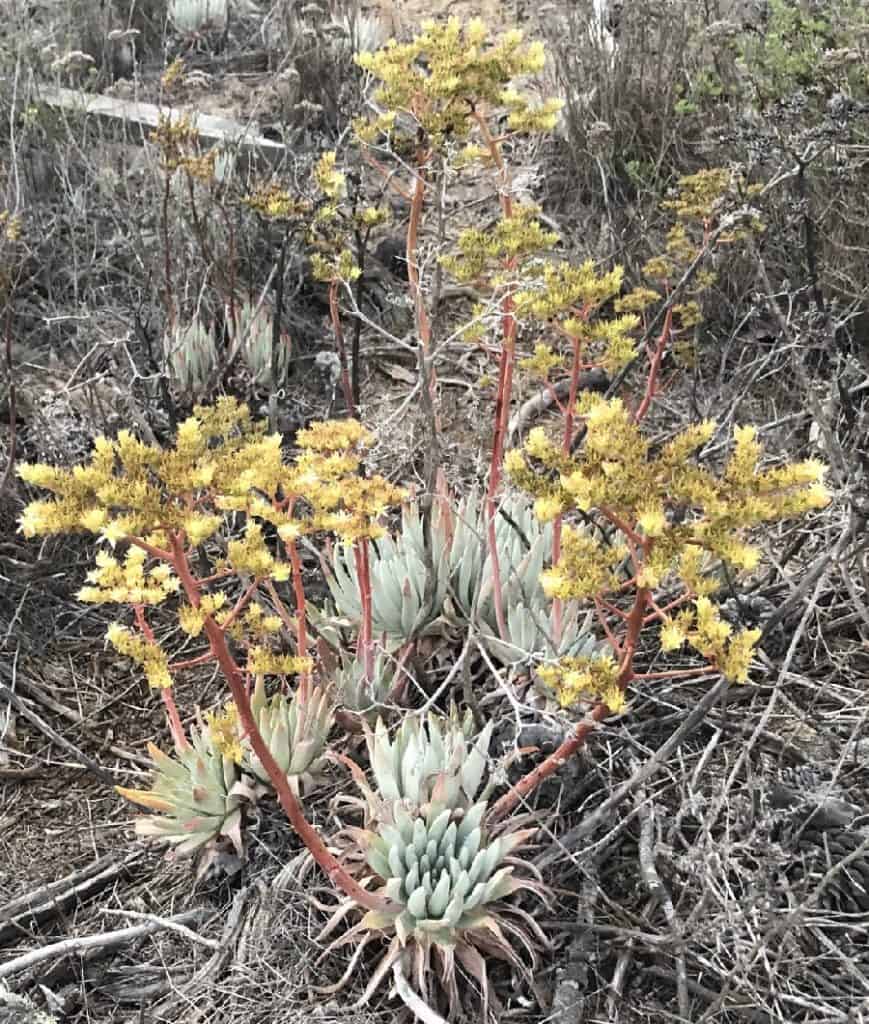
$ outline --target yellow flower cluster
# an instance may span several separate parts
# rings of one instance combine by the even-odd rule
[[[199,637],[204,627],[206,616],[216,617],[226,605],[226,594],[218,591],[211,594],[202,595],[199,606],[195,608],[190,605],[182,605],[178,612],[179,624],[183,632],[192,637]]]
[[[198,546],[224,531],[228,512],[242,512],[246,518],[243,533],[225,539],[226,560],[215,559],[215,572],[281,581],[291,577],[291,563],[279,558],[263,526],[268,522],[286,542],[313,531],[335,531],[345,543],[383,535],[380,519],[390,506],[400,503],[405,493],[380,476],[360,476],[360,450],[371,437],[357,421],[314,422],[296,436],[301,452],[290,465],[284,461],[281,436],[265,434],[264,426],[253,422],[247,407],[223,398],[213,407],[199,407],[179,427],[174,445],[165,449],[143,443],[124,430],[113,440],[98,438],[89,463],[67,469],[32,463],[17,467],[26,482],[53,492],[53,500],[33,502],[24,509],[19,526],[26,536],[84,530],[113,543],[123,541],[130,545],[121,561],[101,551],[80,595],[84,601],[156,605],[179,590],[179,581],[170,568],[171,545]],[[281,631],[282,621],[254,602],[231,623],[226,592],[202,593],[199,608],[184,603],[178,611],[181,630],[191,637],[200,636],[209,615],[240,643],[262,640]],[[158,647],[116,625],[109,636],[116,647],[142,665],[152,686],[171,686],[166,657]],[[260,650],[252,658],[259,671],[303,671],[283,656]]]
[[[196,155],[193,147],[198,143],[198,135],[192,122],[187,116],[173,117],[169,115],[160,115],[155,130],[151,133],[150,141],[157,145],[161,152],[161,160],[163,169],[168,172],[173,172]]]
[[[221,527],[222,518],[205,511],[194,511],[205,494],[234,493],[242,476],[249,488],[272,483],[268,470],[280,464],[280,437],[266,438],[261,427],[251,424],[248,410],[231,399],[222,399],[212,408],[196,407],[193,415],[179,426],[175,446],[165,449],[139,441],[128,431],[120,431],[115,440],[98,437],[89,463],[67,469],[38,464],[21,464],[17,471],[24,481],[53,492],[55,500],[28,504],[20,520],[20,530],[28,537],[64,532],[90,532],[113,544],[120,540],[173,530],[188,533],[190,542],[198,545]]]
[[[360,226],[367,228],[372,228],[380,225],[386,222],[389,218],[389,210],[383,207],[366,206],[357,214],[357,219]]]
[[[659,301],[661,297],[657,291],[646,287],[636,287],[626,294],[616,299],[614,305],[616,312],[630,312],[639,313],[644,311],[651,305]]]
[[[617,714],[624,710],[626,703],[624,694],[618,683],[619,668],[611,656],[598,657],[566,657],[557,662],[537,668],[536,673],[543,684],[554,692],[561,707],[568,707],[584,700],[598,699],[607,705],[611,713]]]
[[[146,571],[145,566],[147,555],[143,548],[129,547],[122,564],[113,557],[104,552],[98,552],[95,559],[97,568],[87,574],[88,586],[83,587],[78,593],[78,599],[87,603],[122,603],[134,605],[157,605],[179,590],[180,582],[166,563],[159,563]]]
[[[622,401],[585,393],[578,403],[577,413],[584,418],[587,430],[581,454],[566,457],[542,430],[532,430],[522,450],[508,453],[504,467],[517,484],[538,498],[537,508],[543,520],[575,507],[586,514],[604,510],[604,517],[626,529],[642,547],[636,584],[654,590],[671,574],[679,575],[695,594],[704,595],[714,589],[708,575],[707,555],[746,571],[757,567],[758,550],[744,540],[743,533],[750,527],[824,507],[830,499],[823,485],[824,466],[815,459],[771,469],[760,469],[761,450],[753,427],[735,427],[733,452],[720,475],[696,463],[695,454],[712,436],[716,426],[710,420],[685,429],[654,455]],[[550,597],[588,597],[618,586],[612,568],[625,553],[602,546],[597,538],[566,527],[564,532],[562,558],[557,566],[544,572],[542,583]]]
[[[549,97],[538,106],[531,106],[527,97],[511,87],[502,91],[500,101],[509,110],[507,124],[512,131],[525,134],[551,132],[558,124],[558,116],[564,105],[564,101],[559,98]]]
[[[465,139],[475,126],[474,113],[486,109],[507,106],[510,129],[517,131],[544,131],[553,128],[559,107],[552,100],[535,109],[525,96],[507,86],[518,76],[538,73],[546,65],[543,44],[536,42],[525,45],[521,31],[511,30],[492,43],[486,25],[478,18],[463,25],[457,17],[441,23],[424,21],[421,33],[410,42],[401,44],[392,39],[380,52],[358,54],[357,63],[382,83],[373,99],[392,117],[385,121],[382,116],[356,126],[357,134],[365,141],[374,141],[378,132],[394,130],[394,114],[401,111],[410,114],[428,138],[437,145],[447,137]]]
[[[177,165],[191,177],[199,181],[207,183],[213,180],[217,153],[217,149],[212,149],[202,154],[183,157]]]
[[[267,220],[287,220],[299,217],[310,211],[310,204],[293,196],[276,182],[272,181],[260,185],[244,199],[245,204]]]
[[[621,266],[602,274],[597,272],[593,261],[589,260],[577,266],[564,261],[544,263],[542,269],[530,268],[523,278],[523,286],[514,293],[513,299],[517,315],[554,323],[562,334],[577,339],[582,343],[584,359],[614,373],[633,359],[636,353],[632,334],[640,324],[639,316],[627,309],[621,316],[599,319],[596,315],[603,304],[618,295],[622,285],[623,271]],[[552,357],[546,357],[547,346],[537,345],[539,352],[529,363],[531,367],[545,367]]]
[[[547,596],[564,600],[590,598],[597,594],[609,591],[618,586],[617,566],[628,553],[624,547],[608,547],[582,529],[565,525],[562,531],[561,556],[557,565],[543,571],[539,580]]]
[[[612,373],[616,373],[633,360],[636,355],[636,347],[632,334],[640,326],[640,317],[634,314],[625,314],[602,320],[585,321],[571,317],[563,323],[563,329],[569,334],[589,344],[584,351],[595,364]]]
[[[0,213],[0,228],[6,240],[10,242],[15,242],[20,239],[22,232],[22,220],[20,216],[16,214],[10,214],[8,210],[2,210]]]
[[[544,381],[548,380],[552,369],[564,367],[565,362],[564,357],[555,353],[551,346],[544,343],[536,343],[533,356],[520,360],[518,367],[531,375]]]
[[[170,688],[173,684],[168,665],[168,657],[161,647],[117,623],[112,623],[107,632],[107,639],[120,654],[129,658],[142,668],[150,687],[157,689]]]
[[[493,265],[499,267],[507,260],[518,260],[550,248],[559,240],[555,233],[545,230],[538,219],[539,207],[530,203],[516,203],[513,208],[512,216],[500,219],[493,228],[486,230],[474,228],[465,229],[459,235],[455,254],[441,258],[442,265],[458,280],[464,282],[478,281]]]
[[[313,275],[316,280],[326,283],[336,280],[350,282],[359,278],[361,271],[352,252],[347,249],[341,249],[336,255],[325,255],[321,253],[312,253],[311,260]]]
[[[594,261],[588,260],[578,266],[562,261],[545,264],[539,277],[528,287],[517,291],[513,296],[517,314],[531,316],[543,320],[550,320],[577,307],[596,308],[618,293],[623,279],[623,268],[617,267],[608,273],[600,275],[596,272]]]
[[[694,610],[686,609],[673,618],[668,618],[661,630],[661,646],[664,651],[674,651],[687,643],[717,667],[727,679],[736,682],[746,682],[755,646],[761,635],[760,629],[746,629],[735,632],[729,623],[721,619],[719,609],[708,597],[702,596],[697,599]]]
[[[559,496],[555,494],[537,496],[534,505],[534,511],[535,515],[539,521],[544,523],[553,521],[561,515],[565,510],[565,505]]]
[[[682,177],[679,182],[679,191],[677,197],[663,202],[661,206],[673,210],[680,219],[701,220],[712,218],[721,206],[731,186],[731,173],[725,168],[712,168]]]
[[[336,170],[335,166],[337,158],[335,151],[326,151],[321,156],[314,169],[314,179],[319,189],[325,196],[334,201],[340,200],[346,194],[346,177],[343,173]]]
[[[181,78],[185,69],[183,58],[177,57],[167,66],[161,77],[161,84],[163,88],[168,90],[173,88]]]
[[[301,657],[277,653],[258,645],[254,645],[248,650],[247,671],[256,675],[291,675],[311,672],[313,668],[313,659],[306,657]]]
[[[727,215],[743,210],[745,201],[755,193],[752,187],[746,187],[742,178],[723,168],[712,168],[681,178],[674,199],[663,202],[662,206],[675,212],[676,221],[669,230],[664,251],[647,262],[642,270],[646,278],[670,287],[698,257],[709,240],[709,231]],[[695,272],[685,291],[695,297],[673,305],[674,325],[684,331],[694,327],[702,320],[702,310],[697,299],[717,280],[714,270],[702,267]],[[764,226],[755,215],[747,211],[728,232],[719,231],[715,238],[715,246],[732,244],[752,233],[762,232]],[[654,290],[641,287],[615,303],[618,311],[640,311],[660,297]]]
[[[247,635],[261,638],[279,633],[282,627],[282,623],[279,616],[272,614],[267,614],[263,606],[255,602],[248,606],[244,615],[244,621]]]
[[[250,519],[246,525],[243,538],[229,541],[227,547],[227,564],[239,575],[262,579],[270,578],[280,582],[289,579],[291,572],[291,565],[274,557],[264,537],[262,524]]]
[[[241,764],[244,756],[244,748],[242,742],[241,726],[237,709],[235,703],[230,701],[225,704],[223,712],[206,712],[205,716],[209,734],[213,747],[225,757],[237,764]]]

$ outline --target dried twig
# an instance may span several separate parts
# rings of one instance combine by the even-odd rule
[[[719,700],[727,688],[728,682],[722,678],[718,684],[707,691],[692,711],[675,731],[635,773],[612,793],[593,813],[563,835],[556,844],[537,858],[535,862],[540,869],[550,865],[556,860],[576,847],[582,839],[594,832],[633,791],[656,773],[666,762],[675,749],[697,728],[713,705]]]
[[[166,929],[178,930],[178,927],[201,919],[207,912],[201,909],[186,912],[167,918],[155,918],[124,929],[65,939],[26,953],[0,966],[0,978],[5,978],[45,961],[65,957],[71,954],[79,954],[93,948],[105,948],[123,945],[132,940]]]
[[[16,688],[25,691],[29,698],[72,723],[89,739],[100,744],[101,749],[106,750],[121,759],[148,770],[153,769],[153,764],[147,757],[114,744],[105,745],[105,736],[100,736],[97,728],[88,724],[77,712],[51,697],[45,692],[45,688],[19,672],[16,681]]]
[[[209,939],[200,935],[189,928],[184,924],[174,919],[136,911],[112,908],[105,908],[105,913],[153,923],[165,928],[176,932],[194,942],[205,946],[213,950],[219,950],[221,943],[217,940]]]
[[[425,1024],[448,1024],[445,1020],[438,1014],[411,988],[403,971],[401,957],[393,964],[393,978],[396,992],[402,1001],[414,1014],[417,1020],[421,1021]]]
[[[5,322],[5,340],[4,344],[8,386],[9,435],[7,464],[0,481],[0,495],[1,497],[10,479],[15,460],[17,441],[16,418],[16,389],[13,371],[12,349],[11,314],[11,300],[7,306]]]
[[[680,1017],[684,1022],[689,1020],[689,1004],[687,982],[687,973],[681,926],[676,913],[671,895],[661,879],[655,864],[655,828],[653,808],[648,801],[645,791],[641,790],[638,795],[638,808],[641,824],[638,848],[641,875],[650,896],[657,901],[663,911],[673,937],[675,946],[676,976],[677,997]]]
[[[113,853],[100,858],[57,881],[44,886],[14,900],[0,910],[0,945],[27,933],[26,925],[31,922],[37,922],[62,913],[73,905],[93,896],[125,874],[143,855],[142,850],[133,850],[121,859]]]
[[[110,773],[71,742],[59,734],[11,690],[0,682],[0,698],[8,702],[21,716],[25,718],[49,739],[67,752],[78,762],[99,778],[110,788],[115,785],[115,780]]]

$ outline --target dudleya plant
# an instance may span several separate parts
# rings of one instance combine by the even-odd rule
[[[537,880],[517,872],[510,854],[530,839],[537,829],[519,830],[515,822],[495,835],[483,824],[488,806],[488,748],[492,733],[492,722],[472,741],[472,717],[453,714],[448,720],[435,715],[405,719],[391,740],[382,721],[366,737],[375,787],[370,787],[359,769],[355,773],[367,809],[365,829],[348,829],[365,886],[385,897],[385,905],[372,910],[329,948],[360,939],[362,945],[377,935],[391,940],[360,1002],[366,1002],[391,967],[414,979],[426,1001],[438,1002],[432,973],[447,996],[451,1018],[461,1004],[455,978],[458,963],[479,983],[485,1020],[490,996],[484,952],[509,963],[524,973],[536,964],[538,948],[547,942],[529,914],[507,899],[521,889],[542,897],[544,892]],[[345,912],[353,908],[348,901],[341,909]]]
[[[225,24],[228,16],[228,0],[169,0],[168,13],[171,21],[175,28],[183,32],[197,32],[207,27],[220,28]]]
[[[343,709],[371,721],[384,712],[396,685],[400,683],[397,659],[382,649],[377,649],[369,675],[366,667],[357,657],[350,655],[343,656],[340,663],[332,672],[336,700]]]
[[[324,754],[329,733],[334,721],[332,699],[326,688],[306,682],[302,684],[290,695],[278,691],[270,697],[266,695],[264,675],[257,675],[251,702],[252,712],[263,739],[282,772],[287,778],[294,792],[298,793],[301,787],[312,778],[325,763]],[[261,783],[269,785],[269,775],[249,743],[244,743],[244,765]]]
[[[68,469],[35,463],[18,467],[24,481],[50,491],[49,500],[30,502],[19,522],[25,537],[77,532],[89,533],[109,544],[113,552],[100,551],[80,599],[129,607],[133,625],[112,624],[107,637],[117,651],[140,666],[150,685],[161,694],[180,763],[159,756],[157,790],[151,795],[130,791],[169,817],[146,826],[184,848],[194,848],[235,827],[237,764],[244,758],[241,736],[261,765],[290,822],[328,877],[364,907],[379,906],[336,861],[319,832],[307,821],[290,777],[312,767],[329,717],[321,702],[292,726],[279,708],[276,735],[297,743],[272,752],[260,732],[247,683],[249,676],[277,676],[286,688],[296,674],[300,692],[309,685],[314,663],[308,652],[306,606],[296,539],[305,534],[332,532],[363,547],[384,532],[377,519],[402,494],[381,476],[360,476],[358,449],[369,435],[356,420],[315,422],[295,435],[299,453],[292,463],[285,462],[282,437],[253,421],[248,408],[227,397],[211,407],[199,406],[179,427],[172,445],[147,444],[124,430],[114,439],[98,438],[88,463]],[[174,678],[189,668],[213,664],[231,695],[232,711],[213,718],[191,748],[174,697]],[[170,630],[171,641],[185,633],[185,658],[175,661],[148,621],[154,606],[174,604],[180,630]],[[296,605],[292,614],[277,587],[289,581]],[[301,721],[315,728],[315,736],[300,736]]]
[[[552,602],[541,585],[541,574],[552,551],[552,523],[543,523],[534,515],[531,502],[516,492],[503,497],[495,526],[502,598],[508,628],[506,637],[499,636],[495,614],[493,561],[486,540],[485,508],[474,490],[454,506],[444,497],[435,503],[430,534],[431,553],[427,559],[425,535],[417,504],[408,503],[403,510],[401,531],[378,541],[371,556],[373,631],[392,649],[448,626],[464,628],[473,623],[493,656],[505,665],[527,665],[542,658],[583,655],[593,657],[599,647],[589,628],[589,620],[575,601],[564,604],[557,638],[551,627]],[[334,553],[327,579],[338,623],[353,626],[361,620],[361,601],[356,562],[350,549],[339,547]],[[331,619],[328,612],[318,620],[328,629]]]
[[[248,301],[235,305],[229,313],[228,320],[230,339],[234,345],[239,345],[243,361],[251,373],[254,385],[261,388],[281,386],[287,371],[290,351],[288,338],[284,332],[279,332],[279,345],[275,348],[273,319],[268,307]]]
[[[542,659],[582,655],[594,657],[600,647],[590,629],[590,618],[582,613],[577,602],[568,602],[562,607],[558,632],[552,628],[552,602],[541,584],[541,574],[551,556],[553,539],[553,523],[541,521],[534,513],[532,503],[521,494],[511,493],[502,497],[495,523],[495,535],[502,603],[507,626],[506,636],[499,635],[494,595],[495,575],[491,550],[486,541],[486,509],[473,489],[460,503],[453,516],[449,563],[453,614],[457,619],[476,623],[491,654],[505,665],[526,666]]]
[[[488,765],[488,750],[494,726],[490,721],[474,742],[470,741],[474,719],[469,711],[461,719],[455,711],[448,720],[432,714],[425,718],[410,715],[398,727],[392,739],[382,719],[377,721],[374,731],[365,729],[369,758],[379,801],[401,801],[410,806],[441,805],[456,808],[470,806],[478,796]]]
[[[193,853],[222,836],[230,839],[238,854],[242,854],[241,818],[243,802],[253,796],[251,786],[243,778],[237,760],[223,750],[207,726],[192,727],[190,742],[184,746],[176,746],[176,757],[171,757],[152,744],[147,746],[154,765],[153,785],[149,791],[116,786],[116,791],[127,800],[160,813],[136,819],[135,827],[138,835],[158,838],[169,842],[178,854]]]
[[[197,318],[186,324],[176,324],[167,332],[164,342],[164,353],[166,364],[172,380],[181,391],[188,394],[199,396],[203,395],[218,366],[218,354],[214,338],[213,328],[201,323]]]
[[[369,556],[372,592],[372,626],[375,637],[384,637],[387,649],[394,649],[425,634],[434,627],[441,616],[448,585],[448,551],[442,531],[433,528],[431,571],[427,569],[422,524],[416,504],[408,503],[403,507],[401,531],[378,539]],[[340,544],[335,549],[326,579],[338,616],[349,625],[358,626],[362,617],[362,601],[356,560],[350,547]]]

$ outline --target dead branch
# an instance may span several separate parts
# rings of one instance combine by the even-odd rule
[[[48,960],[61,958],[95,948],[108,948],[120,946],[140,937],[159,931],[169,929],[177,931],[179,927],[199,920],[209,912],[202,909],[197,909],[166,918],[154,918],[137,925],[113,931],[65,939],[26,953],[0,966],[0,978],[5,978]],[[196,936],[202,941],[208,941]]]

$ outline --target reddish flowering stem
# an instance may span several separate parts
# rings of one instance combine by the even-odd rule
[[[639,423],[645,416],[658,389],[658,377],[664,353],[672,331],[672,322],[673,310],[672,305],[667,308],[663,327],[652,354],[644,397],[641,402],[633,417],[635,423]]]
[[[210,650],[199,656],[185,660],[171,663],[168,667],[171,672],[176,672],[203,665],[208,663],[214,660]]]
[[[495,425],[486,502],[487,536],[493,576],[493,599],[499,636],[504,640],[509,640],[504,610],[500,568],[496,538],[495,518],[497,511],[495,498],[500,482],[508,427],[515,359],[516,323],[513,296],[508,292],[501,299],[501,327],[502,341],[495,409]],[[497,140],[492,136],[484,115],[478,110],[473,113],[500,179],[500,200],[503,219],[508,220],[513,217],[513,204],[509,189],[509,175]],[[516,270],[516,259],[512,258],[504,261],[504,269],[509,272]]]
[[[276,612],[286,628],[291,635],[295,634],[297,642],[297,653],[301,656],[307,656],[307,638],[304,634],[304,649],[299,638],[299,626],[300,622],[298,615],[294,620],[290,614],[271,580],[266,580],[265,585],[271,598]],[[299,677],[299,691],[301,699],[307,699],[309,688],[310,676],[309,672],[300,672]],[[301,625],[304,631],[304,624]]]
[[[123,541],[138,547],[146,552],[154,558],[161,561],[172,562],[172,556],[171,552],[164,550],[150,544],[139,538],[131,536],[124,536]]]
[[[436,435],[441,435],[442,423],[436,400],[437,376],[431,356],[431,325],[420,283],[418,253],[418,238],[424,210],[426,182],[425,169],[432,154],[424,147],[418,147],[416,154],[415,178],[405,242],[405,254],[407,269],[408,288],[414,307],[415,319],[420,345],[418,357],[423,386],[427,388],[430,405],[429,412],[432,421],[431,426]]]
[[[232,570],[226,569],[206,577],[197,577],[196,582],[200,587],[212,583],[218,582],[234,575]]]
[[[545,387],[553,403],[559,411],[562,416],[567,417],[568,413],[568,410],[563,403],[562,403],[552,382],[547,379],[545,382]]]
[[[597,616],[599,622],[604,631],[608,641],[613,649],[615,656],[620,660],[622,656],[622,649],[621,644],[609,626],[605,612],[606,609],[613,610],[611,606],[606,606],[598,597],[594,597]],[[623,618],[625,613],[618,612]]]
[[[611,709],[602,701],[593,708],[588,717],[576,726],[573,733],[549,756],[524,777],[495,803],[489,815],[489,822],[500,820],[533,791],[540,783],[560,769],[580,748],[596,725],[608,715]],[[643,614],[650,596],[650,591],[641,587],[637,592],[632,610],[628,617],[626,635],[622,647],[618,685],[623,691],[634,677],[633,660],[643,621]]]
[[[600,506],[599,511],[606,519],[620,530],[631,544],[639,546],[642,544],[642,539],[628,523],[606,506]]]
[[[553,638],[556,649],[560,646],[563,630],[563,602],[561,598],[555,597],[552,603],[551,617]],[[562,515],[558,514],[553,524],[552,555],[552,563],[555,567],[560,559],[562,526],[563,520]]]
[[[649,602],[654,611],[646,616],[644,620],[644,625],[647,625],[657,620],[662,620],[669,611],[682,605],[692,599],[693,593],[688,591],[667,604],[663,608],[659,608],[655,602],[651,600]]]
[[[571,335],[572,347],[572,364],[567,408],[561,407],[564,418],[564,428],[562,444],[562,452],[567,457],[570,453],[574,430],[574,420],[581,366],[581,348],[579,339]],[[563,623],[563,603],[560,598],[555,598],[552,607],[552,628],[556,645],[560,643]],[[556,518],[553,527],[552,563],[555,567],[560,560],[563,516],[559,514]]]
[[[346,348],[338,304],[338,291],[340,284],[340,279],[334,279],[330,282],[328,294],[330,317],[336,344],[341,372],[341,379],[342,391],[348,412],[351,417],[356,418],[356,410],[350,380]]]
[[[623,620],[626,620],[628,616],[626,612],[602,598],[597,596],[595,599],[600,605],[612,614]]]
[[[418,234],[421,223],[425,197],[425,188],[426,182],[424,170],[429,155],[425,150],[417,151],[415,180],[411,203],[411,207],[406,236],[406,256],[408,283],[414,305],[421,344],[424,352],[428,355],[431,338],[431,327],[420,286],[418,261],[417,256]]]
[[[509,639],[503,603],[503,596],[500,567],[497,546],[496,520],[497,510],[495,499],[492,495],[487,495],[486,502],[487,532],[487,540],[492,566],[492,578],[493,600],[496,617],[496,622],[500,638],[505,641]]]
[[[651,597],[651,590],[642,587],[637,590],[632,609],[626,620],[626,632],[624,641],[622,646],[623,650],[618,681],[619,688],[623,691],[634,677],[633,662],[639,637],[643,627],[645,612]]]
[[[545,780],[561,768],[584,744],[588,736],[609,712],[608,705],[601,703],[593,708],[588,717],[576,725],[574,731],[556,750],[524,777],[504,795],[496,801],[488,815],[488,824],[496,822],[512,811],[519,802],[524,799]]]
[[[293,587],[296,605],[297,641],[297,649],[300,656],[304,657],[308,656],[308,646],[306,612],[306,601],[301,561],[295,541],[291,540],[285,544],[292,565],[293,579]]]
[[[283,542],[292,567],[292,581],[294,596],[296,604],[296,629],[297,651],[300,656],[307,657],[309,648],[307,632],[307,621],[306,600],[301,561],[295,540],[291,538]],[[292,514],[295,502],[295,496],[291,496],[282,503],[288,515]],[[270,584],[270,592],[279,610],[283,608],[283,603],[277,594],[273,584]],[[308,673],[302,673],[300,677],[300,683],[307,688],[308,678]]]
[[[496,521],[497,509],[495,500],[501,478],[505,445],[509,422],[510,400],[515,359],[515,336],[516,322],[513,313],[512,297],[507,294],[502,301],[502,343],[495,411],[495,427],[486,500],[487,526],[487,536],[493,576],[493,598],[498,629],[501,639],[506,641],[508,637],[503,601],[499,560],[497,546]]]
[[[384,909],[386,901],[361,887],[347,872],[327,847],[318,832],[306,819],[285,775],[279,767],[262,737],[253,715],[245,679],[229,650],[224,632],[210,615],[206,615],[204,628],[213,654],[227,682],[238,712],[241,725],[256,755],[265,769],[288,819],[319,865],[333,883],[360,905],[368,909]],[[175,534],[172,538],[173,564],[192,607],[198,608],[201,602],[200,591],[186,558],[179,536]]]
[[[167,687],[161,687],[161,695],[171,734],[177,750],[181,751],[187,749],[189,745],[174,698],[171,685]],[[135,604],[134,611],[137,624],[150,645],[158,646],[155,636],[145,616],[144,606],[140,604]]]
[[[565,455],[569,454],[573,438],[574,422],[581,368],[581,348],[579,338],[571,336],[573,357],[569,390],[568,405],[565,414],[564,431],[562,448]]]
[[[220,628],[225,630],[232,626],[249,603],[252,597],[259,585],[260,581],[256,578],[240,596],[232,610],[229,614],[224,622],[220,624]]]
[[[487,517],[487,534],[493,573],[493,597],[499,634],[504,641],[508,639],[503,603],[500,569],[497,547],[495,520],[497,510],[495,498],[501,479],[505,445],[508,430],[510,405],[515,358],[515,342],[516,326],[512,296],[506,294],[502,300],[502,344],[495,412],[495,428],[486,501]],[[509,207],[509,197],[505,197],[507,202]]]
[[[180,751],[187,749],[189,745],[174,698],[172,687],[161,687],[161,695],[170,729],[176,748]]]
[[[412,199],[411,191],[403,187],[401,183],[395,179],[395,174],[373,157],[367,148],[363,148],[362,155],[366,162],[376,170],[382,177],[386,185],[392,189],[399,195],[410,203]]]
[[[372,602],[370,574],[370,567],[368,555],[368,542],[366,538],[360,538],[354,545],[354,556],[359,584],[362,620],[360,626],[358,641],[357,656],[363,665],[365,680],[370,681],[373,677],[373,664],[374,660],[373,645]]]

